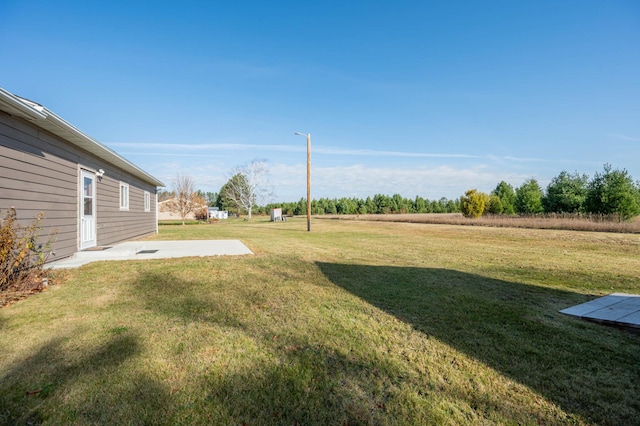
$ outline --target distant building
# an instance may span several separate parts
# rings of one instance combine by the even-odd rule
[[[173,202],[174,198],[171,198],[166,200],[158,202],[158,220],[163,221],[176,220],[180,220],[182,219],[179,213],[173,210],[168,206],[170,202]],[[191,212],[186,215],[185,220],[195,220],[196,218],[195,213]],[[206,208],[206,205],[203,205],[195,210],[197,210]]]
[[[271,209],[271,221],[281,221],[283,220],[282,209],[280,208],[273,208],[275,209]]]
[[[221,210],[220,211],[218,207],[209,207],[208,209],[208,213],[209,219],[228,219],[228,211]]]

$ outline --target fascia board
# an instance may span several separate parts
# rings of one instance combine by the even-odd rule
[[[0,86],[0,101],[1,105],[0,108],[13,115],[16,115],[31,120],[41,120],[46,118],[46,115],[41,111],[25,103],[19,98],[4,89]]]

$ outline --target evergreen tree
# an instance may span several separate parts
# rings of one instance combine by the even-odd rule
[[[520,187],[516,189],[515,205],[514,206],[517,213],[522,214],[531,214],[542,213],[544,210],[542,204],[543,193],[541,188],[536,179],[531,178],[524,182]]]
[[[503,213],[511,215],[515,213],[515,192],[512,186],[504,181],[501,181],[492,192],[494,194],[500,198],[501,203],[503,207]]]
[[[240,214],[241,207],[232,195],[236,190],[233,188],[244,187],[246,183],[244,175],[238,173],[231,177],[221,188],[217,196],[216,204],[220,209],[235,213]]]
[[[493,192],[490,196],[489,201],[484,212],[497,215],[503,213],[504,209],[503,205],[499,196],[498,196],[494,193]]]
[[[588,177],[577,173],[572,174],[562,171],[558,176],[553,178],[547,187],[546,194],[543,199],[543,204],[545,212],[558,213],[575,213],[583,211],[588,191],[587,187]]]
[[[416,196],[414,203],[414,211],[417,213],[425,213],[426,211],[426,204],[427,204],[425,199],[419,196]]]
[[[626,219],[636,216],[640,213],[640,184],[634,184],[633,180],[626,170],[612,170],[610,164],[605,164],[603,174],[596,173],[594,177],[588,184],[588,192],[585,204],[588,212],[600,214],[618,214],[622,219]]]

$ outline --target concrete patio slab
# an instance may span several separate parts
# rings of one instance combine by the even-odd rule
[[[619,302],[627,299],[627,295],[619,294],[613,294],[598,298],[588,302],[565,309],[559,312],[571,315],[578,316],[582,317],[591,313],[615,304]]]
[[[179,241],[130,241],[106,247],[99,247],[79,252],[71,257],[50,263],[47,266],[53,269],[72,268],[78,267],[91,262],[110,260],[134,260],[189,257],[199,257],[254,254],[239,240],[181,240]]]
[[[640,328],[640,295],[627,294],[623,293],[616,293],[559,311],[564,314],[580,317],[586,319],[628,327],[636,327]]]
[[[640,311],[637,311],[627,316],[620,319],[622,321],[632,324],[640,324]]]

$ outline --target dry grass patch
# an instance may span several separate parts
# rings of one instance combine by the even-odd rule
[[[623,233],[631,233],[640,234],[640,216],[630,220],[625,221],[616,216],[610,215],[585,215],[563,214],[552,214],[528,216],[506,215],[484,215],[478,218],[468,218],[459,213],[431,213],[419,214],[376,214],[354,215],[326,215],[318,216],[317,219],[357,220],[372,221],[459,225],[543,229],[571,230],[580,231]]]

